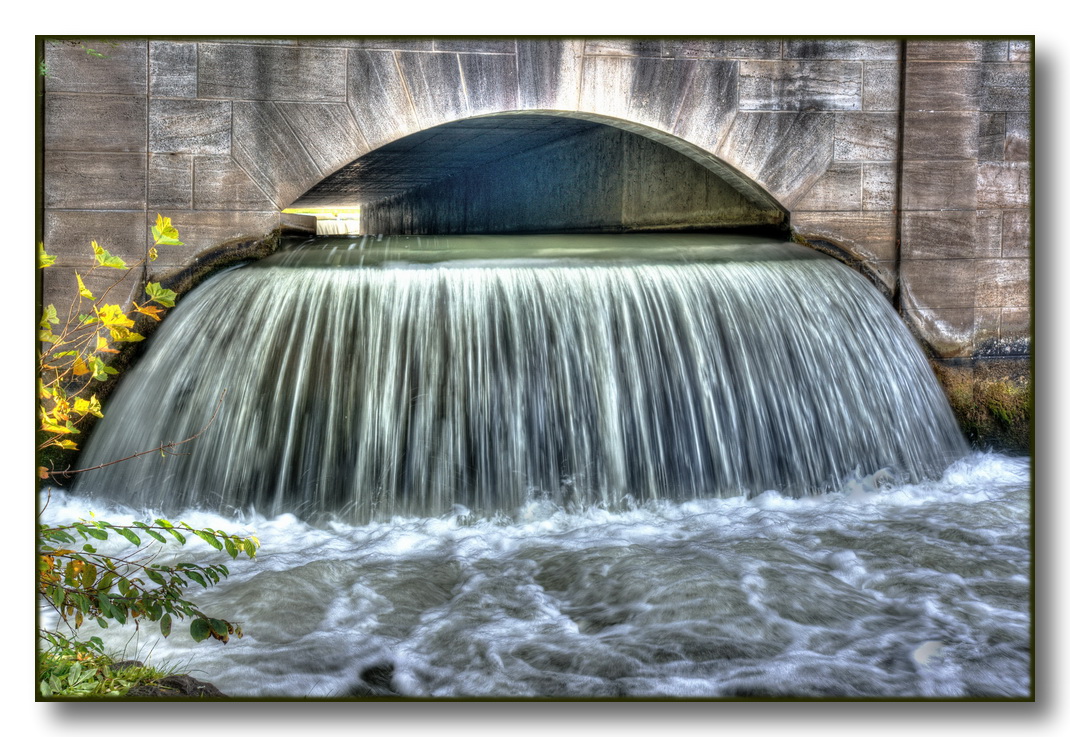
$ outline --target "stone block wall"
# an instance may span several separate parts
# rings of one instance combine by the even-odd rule
[[[907,42],[902,165],[902,230],[901,261],[902,307],[905,318],[939,357],[1028,354],[1031,331],[1031,163],[1032,79],[1030,43],[1011,41],[911,42]]]
[[[172,217],[188,246],[164,248],[142,277],[153,279],[200,264],[224,241],[256,242],[283,224],[281,212],[317,183],[370,151],[412,133],[468,117],[534,110],[584,118],[644,136],[707,168],[737,189],[790,213],[791,224],[799,238],[828,246],[876,280],[935,358],[953,360],[989,355],[1027,355],[1031,331],[1031,240],[1032,42],[1027,40],[577,39],[347,39],[126,40],[95,44],[106,58],[90,55],[79,42],[44,42],[42,238],[59,263],[45,273],[45,299],[62,294],[72,271],[92,265],[89,240],[97,240],[129,262],[145,258],[157,211]]]

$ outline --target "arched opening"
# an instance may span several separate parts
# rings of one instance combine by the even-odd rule
[[[311,188],[290,206],[294,208],[361,208],[361,232],[399,235],[576,232],[619,232],[671,230],[717,230],[784,231],[787,227],[787,213],[766,192],[709,154],[681,140],[624,121],[597,116],[543,112],[511,112],[464,119],[429,128],[391,142],[351,162]]]

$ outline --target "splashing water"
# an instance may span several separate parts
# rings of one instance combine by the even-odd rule
[[[796,499],[771,490],[755,497],[646,503],[615,512],[593,507],[574,513],[543,500],[524,505],[514,517],[404,517],[361,525],[336,522],[318,528],[291,515],[226,517],[187,509],[181,517],[193,525],[257,534],[264,544],[256,560],[232,560],[197,540],[185,548],[172,544],[157,552],[161,563],[187,559],[228,564],[232,575],[212,589],[190,593],[203,609],[242,623],[246,637],[226,644],[194,642],[178,624],[168,639],[159,638],[153,626],[92,628],[114,652],[190,672],[232,696],[332,698],[391,694],[412,697],[1028,697],[1031,692],[1029,462],[992,455],[975,455],[954,463],[941,480],[908,485],[862,476],[842,491]],[[153,510],[116,509],[57,492],[45,513],[58,522],[95,514],[118,522],[152,519]]]
[[[928,365],[906,329],[871,285],[839,263],[792,245],[759,239],[663,236],[322,239],[215,277],[184,298],[121,385],[87,449],[87,466],[197,433],[226,389],[224,406],[188,456],[138,459],[83,477],[73,495],[54,491],[44,517],[57,523],[95,513],[117,522],[175,514],[194,525],[258,534],[264,545],[257,559],[232,561],[202,544],[153,548],[162,564],[187,557],[230,564],[232,576],[196,597],[199,606],[243,624],[244,639],[197,645],[178,626],[169,638],[115,626],[99,633],[111,649],[188,671],[239,697],[327,697],[394,695],[417,697],[1027,697],[1031,691],[1029,462],[968,452]]]
[[[217,398],[227,393],[223,408],[189,455],[116,464],[79,482],[79,490],[142,506],[254,509],[263,513],[340,514],[353,521],[448,512],[457,503],[479,513],[512,512],[534,496],[578,508],[637,500],[735,496],[773,489],[795,496],[832,489],[857,470],[866,475],[884,468],[905,482],[937,476],[967,450],[931,370],[906,329],[872,286],[840,263],[800,247],[770,240],[678,235],[498,238],[390,239],[376,243],[324,238],[216,277],[185,297],[121,386],[87,448],[85,467],[194,435],[209,419]]]

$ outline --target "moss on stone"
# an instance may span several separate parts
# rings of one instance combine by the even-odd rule
[[[951,365],[934,362],[934,369],[944,388],[951,407],[966,437],[974,447],[1012,453],[1031,453],[1033,412],[1031,382],[1019,367],[981,364]]]

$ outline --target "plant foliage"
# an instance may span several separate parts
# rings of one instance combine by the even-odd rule
[[[204,588],[217,583],[230,573],[225,564],[182,563],[166,565],[153,562],[164,543],[185,545],[191,537],[199,538],[216,550],[224,551],[233,559],[243,554],[253,558],[260,544],[256,537],[235,535],[209,528],[194,528],[185,523],[174,524],[164,519],[158,519],[151,525],[139,521],[129,525],[116,525],[106,521],[84,520],[61,526],[39,525],[38,572],[38,594],[55,610],[62,621],[76,629],[90,621],[106,629],[110,620],[124,625],[128,620],[139,627],[142,621],[156,622],[163,636],[169,636],[174,620],[190,619],[189,632],[195,641],[211,638],[226,643],[231,635],[241,636],[241,629],[227,621],[209,616],[185,598],[185,591],[192,583]],[[134,553],[122,556],[98,551],[92,541],[105,541],[119,536],[135,547]]]
[[[157,558],[168,546],[185,545],[195,537],[233,559],[243,555],[253,558],[260,544],[257,538],[165,520],[118,525],[103,520],[82,520],[66,525],[38,524],[37,583],[40,600],[55,611],[61,625],[71,632],[70,637],[56,629],[38,630],[44,648],[39,654],[39,689],[42,696],[121,696],[136,679],[145,677],[144,669],[123,669],[121,676],[114,673],[100,638],[77,639],[78,630],[91,622],[104,629],[111,623],[130,624],[154,623],[166,638],[177,621],[188,622],[189,634],[197,642],[213,639],[226,644],[231,636],[242,637],[240,625],[210,615],[186,597],[188,588],[208,588],[230,574],[225,563],[158,563]],[[92,387],[119,372],[108,363],[111,356],[119,352],[115,344],[139,342],[145,337],[136,331],[136,314],[159,321],[165,308],[174,307],[176,294],[157,283],[149,283],[144,290],[149,299],[128,309],[106,301],[108,294],[130,271],[125,262],[94,241],[92,245],[95,263],[88,273],[101,269],[115,269],[124,273],[98,297],[91,291],[80,273],[75,273],[77,296],[64,322],[52,303],[44,308],[39,324],[40,351],[38,384],[40,431],[39,453],[49,448],[78,449],[71,436],[79,434],[79,426],[88,416],[103,417],[103,408]],[[152,229],[155,245],[183,245],[170,219],[159,215]],[[51,267],[56,260],[39,243],[37,251],[39,268]],[[96,548],[100,543],[113,550],[112,541],[134,548],[122,555]],[[142,452],[165,452],[197,436]],[[39,464],[38,477],[48,480],[54,472]],[[148,260],[156,260],[156,246],[149,250]]]
[[[131,271],[124,261],[93,240],[91,244],[95,261],[87,275],[99,270],[114,269],[126,272],[97,297],[87,286],[81,273],[75,272],[77,295],[64,321],[53,303],[45,306],[38,324],[40,343],[38,389],[41,439],[38,445],[38,452],[50,448],[77,450],[76,436],[88,416],[103,417],[102,407],[92,388],[95,382],[101,382],[119,373],[109,362],[119,352],[118,344],[139,342],[145,337],[136,330],[135,316],[142,315],[159,322],[165,308],[174,307],[176,294],[155,282],[146,284],[145,290],[148,300],[129,309],[107,301],[108,294]],[[183,245],[170,219],[158,214],[152,233],[156,245]],[[39,268],[51,267],[57,259],[45,251],[44,244],[37,244]],[[41,464],[38,468],[39,477],[46,480],[53,475],[53,470]],[[154,245],[147,256],[154,261],[158,251]]]

